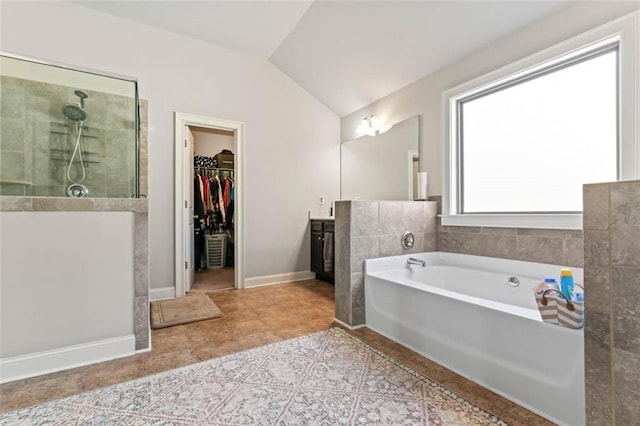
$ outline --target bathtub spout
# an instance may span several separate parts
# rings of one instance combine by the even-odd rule
[[[426,261],[423,260],[410,257],[407,260],[407,264],[410,265],[419,265],[423,267],[426,267]]]

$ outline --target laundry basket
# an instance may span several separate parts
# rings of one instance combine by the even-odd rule
[[[225,266],[227,241],[228,236],[225,234],[212,234],[205,236],[206,244],[206,259],[207,269],[223,268]]]

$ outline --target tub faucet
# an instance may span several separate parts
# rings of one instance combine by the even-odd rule
[[[423,260],[410,257],[407,260],[407,264],[410,265],[419,265],[423,267],[426,267],[426,261]]]

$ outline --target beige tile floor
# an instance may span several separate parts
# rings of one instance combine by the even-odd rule
[[[224,268],[212,269],[197,271],[195,274],[195,281],[193,286],[189,292],[207,293],[222,290],[233,289],[235,286],[234,268],[226,267]]]
[[[112,361],[8,383],[0,385],[0,412],[5,412],[152,374],[204,360],[326,329],[333,326],[334,300],[334,286],[321,281],[311,280],[306,282],[284,284],[251,289],[213,292],[209,295],[225,315],[220,318],[151,331],[153,351]],[[534,414],[400,345],[366,328],[351,331],[356,336],[385,353],[401,361],[411,368],[452,390],[482,408],[499,416],[509,424],[527,426],[552,424]]]

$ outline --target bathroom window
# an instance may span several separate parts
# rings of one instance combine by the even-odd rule
[[[582,184],[637,178],[637,148],[632,125],[626,124],[622,113],[634,108],[635,91],[629,78],[636,74],[635,64],[626,63],[627,51],[622,51],[621,31],[580,45],[579,40],[559,46],[444,93],[447,107],[447,169],[443,199],[443,225],[460,225],[557,228],[581,228]],[[631,90],[631,96],[625,95],[625,90]]]

